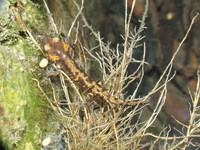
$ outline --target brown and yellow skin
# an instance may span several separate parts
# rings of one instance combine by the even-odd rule
[[[51,38],[49,37],[45,39],[44,44],[44,54],[47,58],[49,60],[59,66],[63,71],[67,73],[67,74],[73,82],[74,82],[82,89],[86,89],[87,93],[100,101],[100,102],[107,103],[130,105],[136,105],[139,103],[137,102],[124,102],[123,100],[116,98],[112,96],[99,84],[91,79],[82,71],[79,68],[72,58],[70,57],[69,52],[72,48],[65,42],[57,37]]]

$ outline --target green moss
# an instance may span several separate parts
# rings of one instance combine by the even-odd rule
[[[48,107],[45,100],[38,94],[39,92],[35,82],[34,84],[32,79],[36,73],[34,67],[38,62],[36,58],[35,53],[30,45],[26,44],[28,42],[21,39],[13,46],[8,47],[6,46],[1,46],[1,51],[0,55],[1,59],[1,73],[2,77],[0,81],[1,85],[0,96],[0,102],[4,109],[5,113],[3,117],[3,125],[9,124],[8,128],[2,131],[4,137],[10,136],[9,140],[10,144],[18,145],[18,142],[26,142],[30,140],[31,142],[35,138],[37,145],[42,141],[37,141],[38,137],[41,137],[42,132],[38,132],[38,129],[43,130],[46,126],[46,118],[48,115],[47,111],[41,111],[44,110],[49,110],[44,107]],[[26,49],[28,55],[24,54],[23,49]],[[24,143],[20,145],[25,145]]]
[[[8,149],[26,149],[28,150],[41,149],[41,142],[46,133],[45,133],[48,129],[48,117],[52,114],[49,108],[49,105],[46,100],[41,94],[37,86],[36,82],[31,79],[37,78],[40,70],[38,66],[41,53],[26,34],[21,34],[24,33],[18,22],[13,22],[13,16],[8,11],[5,16],[0,18],[1,22],[3,22],[2,29],[0,33],[0,93],[0,106],[3,111],[0,116],[0,136],[2,142],[7,145]],[[44,15],[42,15],[44,9],[37,6],[28,1],[23,1],[24,8],[23,17],[24,21],[28,27],[31,31],[36,30],[39,32],[34,32],[35,37],[37,33],[41,33],[46,28],[47,22]]]
[[[34,4],[30,3],[26,3],[25,8],[26,6],[26,17],[24,19],[25,24],[27,24],[29,28],[30,29],[31,29],[33,33],[35,33],[39,32],[39,34],[48,34],[45,32],[48,32],[47,28],[48,26],[48,17],[46,13],[46,9],[43,8],[45,7],[38,6]]]

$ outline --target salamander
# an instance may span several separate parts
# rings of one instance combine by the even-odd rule
[[[72,81],[82,89],[85,89],[89,95],[93,97],[101,102],[106,103],[116,104],[125,105],[136,105],[140,102],[132,102],[130,101],[126,102],[109,94],[101,85],[90,78],[86,73],[81,70],[69,54],[69,51],[71,51],[72,47],[62,39],[61,39],[57,37],[47,37],[44,41],[44,54],[48,60],[56,64],[62,70],[67,74]]]

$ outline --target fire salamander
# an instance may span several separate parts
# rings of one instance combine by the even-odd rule
[[[129,102],[131,101],[126,102],[121,99],[116,98],[112,96],[98,83],[89,78],[83,71],[82,72],[69,54],[69,51],[72,49],[70,45],[65,42],[61,39],[57,37],[52,38],[49,37],[44,40],[44,54],[47,58],[50,61],[54,63],[60,67],[70,78],[70,79],[74,82],[82,89],[86,89],[87,93],[96,99],[100,101],[99,102],[115,104],[128,105],[136,105],[140,102]]]

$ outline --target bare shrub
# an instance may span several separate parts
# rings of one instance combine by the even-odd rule
[[[52,108],[58,112],[60,117],[63,119],[63,123],[67,137],[65,142],[67,143],[68,149],[128,149],[172,149],[185,149],[191,146],[195,146],[199,147],[199,143],[195,143],[195,138],[200,137],[199,132],[199,108],[198,103],[200,95],[200,70],[198,70],[198,79],[196,91],[195,93],[191,93],[191,98],[193,102],[191,105],[191,116],[189,125],[180,124],[188,131],[180,137],[169,137],[170,128],[163,128],[159,135],[156,135],[148,131],[156,119],[165,102],[167,91],[167,84],[176,74],[171,72],[173,64],[175,58],[192,27],[197,16],[194,17],[188,30],[179,46],[175,52],[171,60],[153,88],[148,94],[140,98],[136,98],[136,94],[141,84],[144,74],[144,65],[148,64],[145,60],[146,49],[145,44],[139,45],[138,42],[142,40],[141,32],[145,29],[145,21],[149,4],[148,0],[146,2],[145,11],[139,27],[133,34],[130,30],[130,22],[134,7],[135,0],[133,2],[133,4],[129,15],[127,9],[127,0],[125,3],[125,35],[122,36],[124,40],[122,51],[118,45],[115,50],[112,50],[109,43],[104,43],[101,38],[99,33],[93,30],[93,29],[88,23],[82,11],[84,2],[83,0],[81,6],[74,1],[79,11],[69,31],[68,37],[70,37],[71,32],[77,23],[77,18],[81,18],[84,23],[84,27],[88,28],[93,36],[98,42],[97,46],[90,49],[84,48],[86,52],[90,55],[92,59],[98,62],[103,76],[103,83],[109,85],[109,93],[114,96],[124,98],[123,93],[124,89],[128,86],[130,82],[136,82],[135,79],[139,79],[137,82],[137,87],[133,90],[132,95],[129,95],[126,100],[132,101],[137,100],[147,103],[145,105],[132,107],[133,106],[116,106],[112,105],[100,106],[94,102],[87,102],[87,98],[82,94],[76,86],[64,72],[60,70],[60,84],[62,87],[67,103],[57,99],[54,87],[52,86],[53,95],[54,99],[50,101]],[[143,114],[143,109],[148,103],[148,99],[159,90],[160,94],[153,112],[147,120],[141,122],[139,117]],[[136,60],[132,58],[133,51],[137,46],[143,46],[144,50],[142,60]],[[131,75],[127,75],[127,69],[130,63],[138,63],[138,68]],[[69,90],[68,86],[69,82],[73,88],[76,96],[76,101],[72,101],[69,95]],[[93,50],[99,48],[98,52],[94,53]],[[65,81],[66,77],[69,80],[68,85]]]

